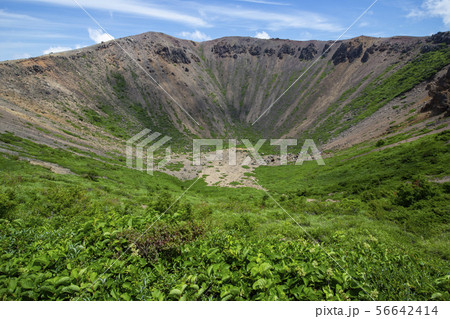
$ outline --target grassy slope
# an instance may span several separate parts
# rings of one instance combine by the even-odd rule
[[[181,182],[162,173],[151,176],[116,165],[104,164],[97,161],[44,147],[10,136],[3,135],[1,139],[26,156],[36,156],[69,168],[78,175],[57,175],[42,167],[33,166],[14,157],[0,156],[0,246],[2,251],[0,265],[0,293],[1,299],[107,299],[208,299],[321,300],[369,299],[368,293],[375,299],[449,299],[448,231],[449,185],[432,185],[422,180],[413,187],[418,172],[426,175],[449,176],[448,132],[380,152],[348,160],[354,156],[370,150],[353,148],[327,161],[325,168],[307,162],[303,166],[263,167],[256,171],[257,178],[293,217],[296,223],[262,192],[254,189],[236,189],[208,187],[200,180],[187,192],[185,197],[160,218],[170,205],[193,181]],[[343,272],[304,232],[297,223],[312,235],[349,273]],[[307,202],[305,198],[316,198],[318,202]],[[325,202],[329,197],[341,202]],[[123,253],[121,261],[112,263]],[[111,270],[102,275],[109,265]]]
[[[433,135],[378,152],[374,152],[360,157],[375,147],[355,148],[347,150],[332,158],[326,159],[326,166],[322,167],[313,162],[307,162],[302,166],[262,167],[257,169],[257,175],[262,185],[282,198],[293,199],[288,204],[294,209],[310,211],[312,215],[330,214],[335,215],[339,212],[359,218],[364,215],[369,223],[383,222],[388,226],[399,226],[391,236],[391,242],[399,235],[404,237],[406,241],[399,241],[398,245],[416,245],[407,248],[435,254],[449,260],[450,252],[446,244],[448,240],[448,222],[450,207],[448,192],[448,183],[438,185],[427,182],[427,176],[439,177],[449,175],[450,170],[447,164],[450,160],[449,145],[449,130],[437,135]],[[305,204],[304,197],[318,199],[314,204]],[[327,199],[341,201],[338,203],[324,203]],[[350,225],[353,217],[346,216]]]

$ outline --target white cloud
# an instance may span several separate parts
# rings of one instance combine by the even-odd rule
[[[74,7],[78,7],[78,3],[86,9],[104,10],[108,12],[118,12],[143,16],[149,17],[157,19],[177,22],[190,25],[201,26],[206,26],[208,25],[203,19],[193,16],[181,13],[177,11],[169,9],[166,9],[156,5],[150,5],[142,1],[138,0],[131,1],[127,0],[77,0],[76,2],[72,0],[25,0],[36,2],[36,1],[58,5]]]
[[[74,48],[66,46],[53,46],[48,49],[44,50],[43,52],[44,56],[45,54],[56,53],[61,52],[68,51],[76,49],[79,49],[85,46],[78,44]]]
[[[450,26],[450,0],[427,0],[423,2],[423,3],[420,9],[418,8],[411,10],[407,17],[412,18],[419,18],[438,17],[442,18],[443,22],[446,26]]]
[[[260,39],[269,39],[271,38],[267,32],[264,31],[256,33],[257,34],[253,37]]]
[[[44,56],[45,54],[56,53],[66,51],[72,50],[72,48],[71,47],[59,46],[54,46],[56,47],[51,47],[48,49],[43,51]]]
[[[446,26],[450,26],[450,0],[429,0],[424,3],[425,8],[429,11],[428,12],[435,16],[442,17],[443,21]]]
[[[0,24],[0,37],[5,37],[20,39],[30,39],[34,41],[37,39],[64,39],[73,38],[73,36],[68,34],[58,33],[54,33],[53,30],[45,31],[27,29],[23,28],[22,30],[17,30],[10,26],[8,29],[1,29],[2,26]]]
[[[24,37],[26,37],[28,32],[32,34],[40,31],[47,28],[51,28],[48,33],[51,34],[55,34],[54,29],[55,31],[57,23],[53,21],[36,18],[25,14],[12,13],[2,9],[0,9],[0,28],[5,29],[1,31],[23,32],[25,33]]]
[[[148,17],[154,19],[170,21],[200,27],[209,27],[219,22],[228,24],[238,22],[250,23],[255,21],[264,23],[268,30],[274,30],[300,28],[324,31],[335,32],[343,30],[343,27],[332,21],[330,18],[319,13],[297,10],[293,10],[289,13],[278,13],[273,11],[269,11],[253,9],[246,9],[241,6],[223,5],[206,5],[202,2],[186,2],[190,5],[183,4],[183,1],[179,1],[179,7],[175,9],[170,6],[170,0],[164,4],[150,4],[141,0],[77,0],[76,2],[72,0],[21,0],[23,1],[47,3],[55,5],[75,7],[79,9],[77,3],[89,10],[102,10],[109,14],[111,12],[118,12]],[[275,4],[279,2],[267,0],[251,0],[254,2]],[[182,11],[194,10],[198,13],[187,14]]]
[[[203,6],[201,9],[205,16],[212,15],[219,16],[223,19],[224,17],[231,21],[239,20],[245,22],[255,21],[259,22],[263,22],[267,29],[271,30],[290,29],[294,28],[303,29],[307,29],[333,32],[342,31],[342,27],[332,22],[327,18],[319,14],[313,12],[299,11],[293,11],[290,14],[278,13],[272,11],[268,11],[248,9],[244,9],[240,7],[208,6]]]
[[[197,30],[193,32],[184,32],[180,33],[180,36],[185,38],[200,42],[203,41],[211,40],[211,37],[210,37],[204,33],[201,32]]]
[[[89,35],[90,39],[91,39],[96,43],[106,42],[114,39],[114,37],[107,33],[105,33],[100,29],[94,29],[88,28]]]
[[[5,27],[11,26],[18,27],[26,27],[31,23],[42,23],[43,21],[39,19],[26,15],[21,14],[9,13],[2,9],[0,9],[0,26]]]
[[[426,16],[426,12],[420,9],[416,8],[412,9],[411,9],[407,16],[409,18],[424,18]]]

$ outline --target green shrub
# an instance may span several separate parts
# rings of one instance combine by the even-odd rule
[[[10,211],[15,207],[17,203],[15,202],[16,196],[15,192],[11,189],[0,189],[0,218],[4,218],[7,214]]]
[[[61,216],[74,216],[81,213],[85,214],[87,211],[87,204],[89,204],[89,200],[86,196],[86,193],[77,187],[65,186],[58,186],[45,189],[42,193],[44,197],[42,201],[35,204],[35,211],[41,215],[46,217]]]
[[[449,194],[450,194],[450,182],[444,182],[446,183],[442,183],[442,188],[444,192],[444,193]]]
[[[170,259],[179,254],[182,245],[197,239],[204,234],[204,229],[202,225],[198,223],[168,224],[158,222],[155,224],[148,225],[143,232],[133,229],[129,229],[117,235],[119,239],[121,238],[125,238],[131,246],[130,253],[137,253],[142,257],[148,260],[157,261],[159,258]]]
[[[93,181],[98,181],[99,174],[98,172],[94,170],[91,170],[89,171],[83,175],[86,179]]]
[[[385,143],[385,141],[381,139],[382,140],[378,140],[375,145],[376,147],[380,147],[384,145]]]
[[[7,132],[6,133],[0,134],[0,141],[1,141],[8,144],[14,144],[12,143],[17,142],[21,141],[21,139],[20,137],[16,137],[13,133]]]
[[[436,141],[440,141],[447,142],[450,140],[450,130],[446,130],[442,132],[441,132],[435,136]]]
[[[397,196],[395,200],[396,204],[400,205],[404,207],[408,207],[420,200],[424,200],[436,195],[437,188],[432,187],[432,184],[423,178],[420,178],[411,183],[406,183],[401,186],[400,187],[397,192]]]

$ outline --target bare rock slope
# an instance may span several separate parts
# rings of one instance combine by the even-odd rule
[[[123,142],[141,129],[146,128],[171,136],[175,145],[187,148],[185,141],[193,137],[271,137],[314,138],[318,144],[330,147],[342,147],[366,140],[375,139],[394,130],[417,124],[418,121],[445,122],[448,115],[448,73],[442,74],[450,62],[449,31],[429,37],[357,38],[338,42],[334,45],[329,41],[294,41],[277,39],[263,40],[253,38],[229,37],[200,43],[178,39],[159,33],[146,33],[72,51],[23,60],[0,62],[0,133],[6,131],[53,146],[86,150],[107,154],[111,152],[123,153]],[[414,121],[407,121],[412,109],[414,113],[423,108],[426,112],[419,114]],[[365,121],[370,121],[370,133],[366,128]]]

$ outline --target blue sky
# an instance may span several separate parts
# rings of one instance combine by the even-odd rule
[[[14,59],[41,55],[46,53],[72,49],[91,45],[110,38],[78,5],[77,2],[89,12],[111,36],[117,38],[152,31],[162,32],[173,36],[200,41],[227,36],[246,36],[266,38],[286,38],[296,40],[336,40],[375,0],[319,0],[313,1],[269,0],[236,0],[232,1],[202,0],[183,1],[173,0],[162,1],[150,0],[3,0],[0,4],[0,60]],[[349,38],[361,35],[384,37],[398,35],[414,35],[421,36],[448,30],[450,26],[450,0],[379,0],[366,15],[349,30],[343,38]]]

